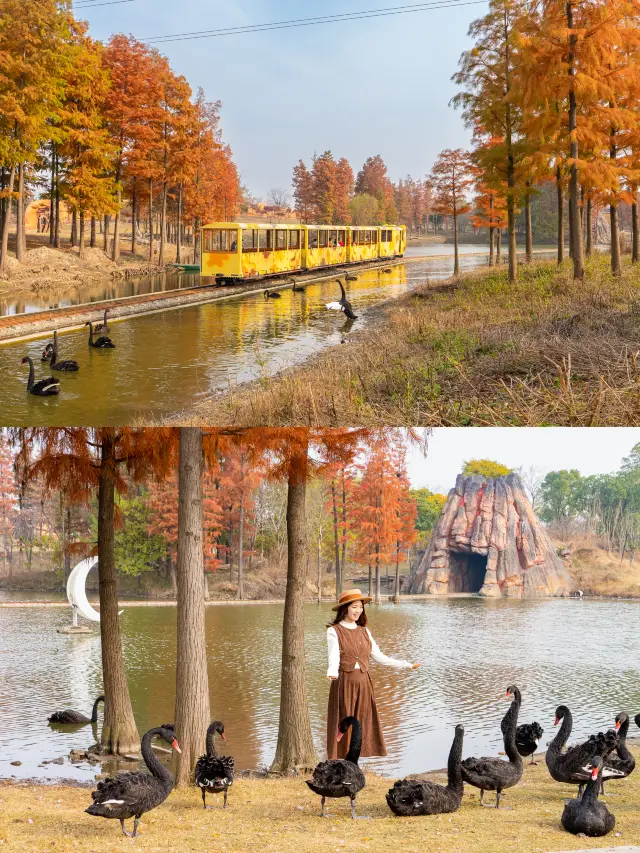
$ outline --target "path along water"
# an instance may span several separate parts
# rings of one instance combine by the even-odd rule
[[[366,762],[378,771],[397,776],[444,767],[456,722],[465,725],[464,755],[497,754],[501,747],[500,721],[507,708],[505,686],[515,682],[523,691],[522,723],[538,720],[544,729],[541,750],[554,735],[554,712],[558,704],[567,703],[574,716],[573,742],[613,725],[616,714],[624,709],[633,716],[640,711],[640,660],[637,631],[640,602],[560,600],[515,601],[461,598],[424,600],[369,608],[370,628],[384,653],[423,664],[417,672],[398,671],[373,664],[372,675],[390,755]],[[56,633],[56,628],[70,623],[70,609],[0,608],[0,724],[3,746],[0,756],[0,776],[93,778],[94,770],[86,765],[37,765],[95,743],[97,731],[88,726],[76,731],[53,731],[46,719],[55,710],[71,708],[87,712],[102,689],[99,632],[73,637]],[[228,740],[225,749],[242,769],[271,762],[275,751],[278,722],[282,604],[207,607],[206,634],[212,716],[224,720]],[[175,695],[176,607],[127,607],[121,617],[125,661],[135,716],[140,732],[173,719]],[[326,624],[331,617],[330,604],[307,605],[305,614],[308,693],[313,733],[320,754],[324,748],[328,686],[326,675]]]
[[[348,294],[359,317],[354,326],[345,323],[344,314],[326,310],[326,303],[339,297],[338,285],[332,280],[309,284],[304,294],[283,290],[281,299],[267,301],[260,292],[214,303],[162,311],[112,323],[110,334],[116,346],[116,350],[97,350],[88,348],[86,329],[59,334],[60,358],[78,360],[81,369],[77,373],[60,374],[61,390],[59,397],[38,398],[26,393],[27,368],[20,361],[27,354],[35,361],[37,378],[51,375],[47,365],[39,362],[46,338],[0,345],[0,373],[3,377],[3,425],[123,425],[135,420],[160,419],[193,407],[217,391],[225,390],[240,383],[274,375],[282,369],[300,363],[327,346],[338,344],[349,330],[366,326],[367,310],[383,300],[399,296],[427,281],[436,281],[452,275],[451,246],[412,247],[407,254],[421,254],[431,248],[449,252],[426,260],[393,267],[389,274],[378,268],[359,271],[357,280],[348,283]],[[462,254],[463,270],[485,265],[487,257],[475,246],[464,246]],[[102,318],[96,309],[96,321]]]

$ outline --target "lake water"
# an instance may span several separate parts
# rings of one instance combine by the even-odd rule
[[[386,758],[367,759],[365,764],[392,777],[444,767],[456,722],[466,726],[464,755],[495,754],[501,749],[500,721],[508,705],[504,697],[506,685],[516,683],[523,692],[522,722],[539,721],[544,729],[542,746],[553,737],[555,706],[567,703],[575,718],[573,741],[613,725],[616,713],[624,710],[634,715],[640,711],[639,603],[571,600],[497,601],[470,598],[418,601],[370,608],[370,628],[384,653],[422,663],[422,669],[411,673],[372,665],[372,674],[389,754]],[[0,608],[0,776],[92,779],[96,771],[87,765],[37,765],[96,742],[91,725],[74,731],[51,730],[46,719],[54,711],[70,707],[87,713],[101,689],[100,637],[95,625],[93,634],[73,637],[56,633],[56,628],[71,622],[68,609]],[[212,715],[224,721],[228,738],[225,748],[240,768],[254,768],[272,761],[277,738],[282,605],[220,606],[207,607],[206,626]],[[139,733],[174,718],[176,611],[173,607],[126,607],[121,617],[126,668]],[[320,754],[324,751],[327,697],[325,625],[330,616],[329,604],[306,606],[307,679],[313,734]]]
[[[34,360],[37,378],[49,376],[51,371],[39,360],[48,335],[36,340],[0,345],[0,373],[3,377],[3,422],[4,426],[125,425],[136,419],[145,422],[164,418],[192,408],[217,393],[248,381],[269,377],[339,342],[351,331],[366,327],[372,307],[389,298],[399,297],[418,286],[448,277],[452,272],[452,259],[449,253],[395,267],[387,275],[380,268],[358,272],[358,279],[348,283],[348,295],[359,318],[351,325],[340,312],[326,310],[326,304],[340,296],[334,279],[308,285],[305,294],[284,290],[280,300],[265,300],[261,292],[208,304],[169,310],[112,323],[110,334],[116,346],[116,350],[99,350],[88,348],[86,329],[59,334],[60,359],[74,359],[81,365],[77,373],[60,374],[61,392],[57,397],[41,398],[26,393],[27,370],[20,360],[27,354]],[[487,262],[482,252],[462,256],[462,269],[472,269]]]

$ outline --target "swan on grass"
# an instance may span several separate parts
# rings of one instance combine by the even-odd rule
[[[162,764],[152,750],[151,741],[156,736],[160,736],[178,752],[181,751],[173,732],[158,726],[146,732],[142,739],[141,750],[144,761],[151,774],[140,771],[128,772],[99,782],[96,790],[92,792],[93,804],[85,810],[90,815],[119,820],[123,834],[129,837],[136,837],[139,820],[141,815],[155,808],[167,799],[174,785],[173,775]],[[133,833],[126,832],[124,821],[134,817]]]
[[[338,741],[351,726],[351,738],[349,751],[344,759],[332,759],[321,762],[316,766],[311,780],[305,782],[313,792],[321,796],[321,817],[331,816],[325,812],[325,798],[338,798],[349,797],[351,802],[351,818],[356,819],[355,801],[357,793],[363,789],[366,785],[364,774],[358,765],[362,744],[362,731],[360,723],[355,717],[349,716],[340,721],[337,737]]]

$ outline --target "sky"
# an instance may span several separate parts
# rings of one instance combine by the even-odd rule
[[[488,458],[512,468],[524,468],[537,467],[543,475],[553,470],[576,469],[584,476],[611,473],[619,469],[622,459],[627,456],[634,445],[640,442],[640,428],[442,428],[434,429],[429,439],[426,458],[415,446],[409,450],[407,463],[410,481],[414,488],[426,487],[432,491],[445,494],[455,485],[455,479],[466,460]]]
[[[185,76],[194,91],[202,85],[209,100],[222,100],[222,127],[225,141],[230,145],[244,184],[259,198],[266,198],[270,187],[290,189],[293,166],[301,159],[308,163],[314,154],[331,150],[336,158],[345,156],[357,172],[367,157],[380,154],[388,167],[389,177],[395,181],[409,174],[423,179],[442,149],[468,146],[470,137],[458,112],[447,104],[457,90],[449,78],[455,73],[461,52],[471,46],[467,33],[470,22],[486,12],[487,0],[443,0],[458,3],[460,8],[444,8],[368,19],[247,34],[154,44],[167,57],[176,72]],[[115,32],[124,32],[144,41],[153,37],[335,14],[400,7],[403,0],[326,0],[321,4],[289,0],[135,0],[107,4],[106,0],[75,0],[75,15],[88,21],[92,37],[105,41]],[[415,5],[417,0],[404,0],[405,5]]]

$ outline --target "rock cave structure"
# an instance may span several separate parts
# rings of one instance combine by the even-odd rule
[[[423,558],[412,577],[409,592],[434,594],[461,593],[476,593],[488,597],[530,598],[569,594],[574,584],[554,548],[545,529],[537,518],[519,476],[511,472],[507,477],[492,478],[458,475],[455,487],[450,492]]]

